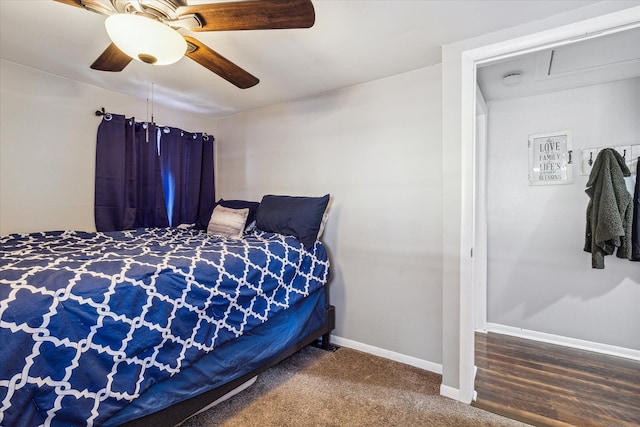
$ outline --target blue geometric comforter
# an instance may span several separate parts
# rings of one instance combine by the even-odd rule
[[[293,237],[258,231],[239,240],[212,237],[199,230],[168,228],[103,233],[55,232],[8,235],[0,238],[0,426],[56,426],[99,425],[149,388],[192,364],[218,346],[243,334],[318,289],[328,281],[329,265],[324,247],[319,243],[309,252]]]

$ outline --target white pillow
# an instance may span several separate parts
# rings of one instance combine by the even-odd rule
[[[242,237],[249,212],[249,208],[239,209],[232,209],[217,205],[213,210],[207,229],[207,234],[213,235],[217,235],[235,239],[239,239]]]

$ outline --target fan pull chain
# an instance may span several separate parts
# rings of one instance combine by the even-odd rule
[[[149,131],[150,125],[155,123],[154,114],[154,91],[153,70],[153,66],[150,67],[149,77],[147,85],[146,111],[146,137],[145,139],[148,144],[149,141]],[[151,120],[149,120],[149,105],[151,109]],[[149,91],[152,94],[149,97]]]
[[[148,78],[146,89],[146,115],[145,119],[146,123],[145,132],[145,140],[148,144],[149,140],[149,92],[150,78]]]
[[[151,123],[155,124],[154,115],[154,83],[152,79],[151,84]]]

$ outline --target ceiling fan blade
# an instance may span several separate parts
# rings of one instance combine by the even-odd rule
[[[78,7],[80,8],[84,8],[82,4],[81,0],[53,0],[64,4],[65,4]]]
[[[125,54],[112,43],[107,48],[94,62],[90,67],[91,68],[96,70],[116,72],[122,71],[132,60],[132,58]]]
[[[240,30],[284,29],[295,28],[308,28],[314,25],[315,19],[315,12],[311,0],[253,0],[251,1],[237,1],[186,6],[179,7],[176,12],[178,17],[193,14],[197,14],[202,22],[202,28],[192,28],[193,31],[217,31]]]
[[[194,38],[185,35],[184,37],[188,44],[186,56],[228,81],[239,88],[244,89],[255,86],[260,80],[230,61],[214,51],[210,48]]]
[[[110,6],[109,7],[109,3],[104,3],[98,0],[53,0],[55,1],[64,4],[84,9],[93,12],[105,15],[109,15],[114,13],[117,11]]]

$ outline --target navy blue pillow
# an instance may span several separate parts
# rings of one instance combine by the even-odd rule
[[[232,209],[241,209],[248,208],[249,212],[245,226],[256,220],[257,213],[260,203],[251,201],[239,200],[226,200],[222,199],[218,201],[218,204],[224,207]]]
[[[239,200],[227,200],[221,199],[212,206],[208,213],[199,218],[196,222],[195,228],[203,230],[207,229],[213,210],[218,204],[224,207],[232,209],[240,209],[249,208],[249,214],[245,226],[256,220],[256,216],[260,203],[251,201]]]
[[[330,196],[328,194],[322,197],[310,197],[265,195],[260,203],[257,214],[257,227],[264,231],[294,236],[298,238],[307,249],[313,249]]]
[[[214,202],[212,206],[201,216],[196,220],[195,227],[193,228],[201,230],[206,230],[211,217],[212,213],[214,209],[217,204]]]

